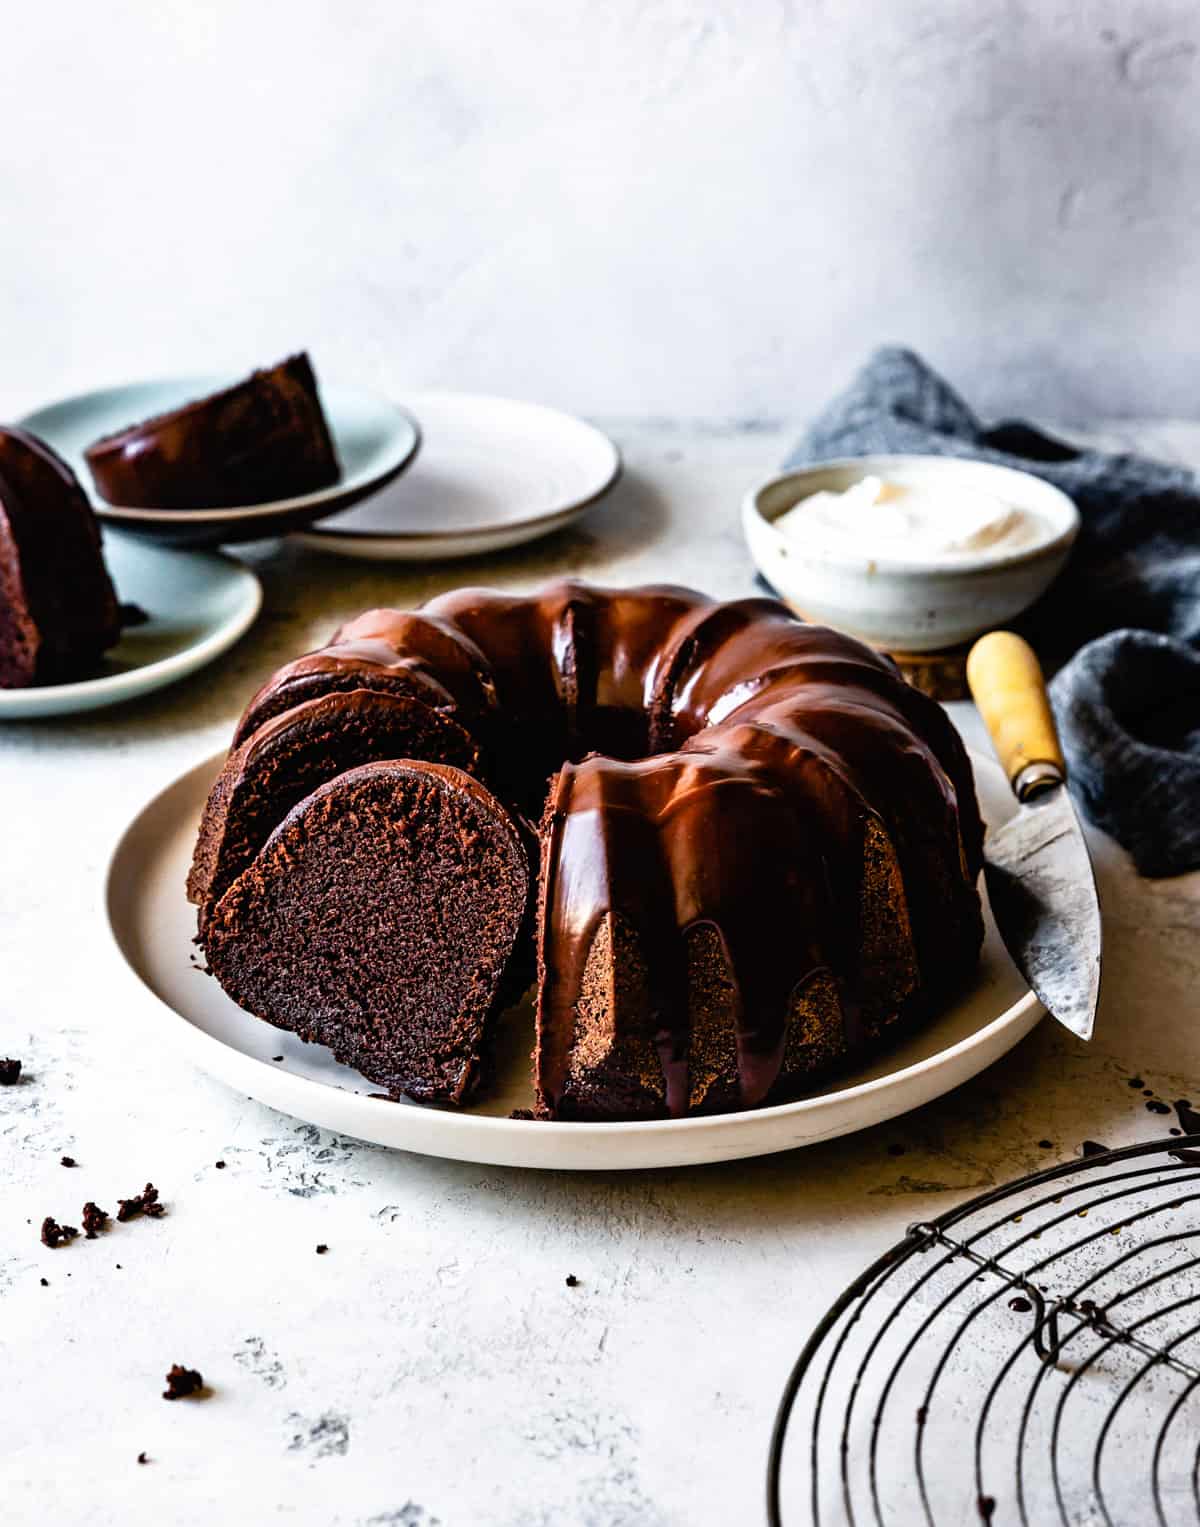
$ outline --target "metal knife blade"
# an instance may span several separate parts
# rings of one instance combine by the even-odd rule
[[[1060,784],[1042,792],[1020,807],[1013,819],[988,834],[985,845],[985,879],[994,916],[1011,958],[1047,1010],[1080,1038],[1088,1040],[1092,1033],[1099,993],[1101,969],[1101,924],[1099,902],[1089,851],[1066,787]]]

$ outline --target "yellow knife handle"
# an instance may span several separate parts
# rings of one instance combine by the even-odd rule
[[[996,630],[977,640],[967,658],[967,679],[973,697],[987,727],[999,759],[1019,799],[1023,800],[1065,779],[1066,768],[1039,661],[1029,644],[1013,633]]]

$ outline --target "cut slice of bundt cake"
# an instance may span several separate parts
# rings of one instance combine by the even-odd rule
[[[347,689],[369,689],[410,696],[457,717],[474,732],[485,731],[498,710],[495,691],[486,659],[462,634],[421,613],[373,609],[338,629],[328,646],[287,663],[268,679],[250,700],[235,730],[235,748],[264,722],[304,700]]]
[[[270,1022],[324,1046],[394,1096],[458,1104],[473,1089],[483,1065],[489,1022],[498,1009],[526,916],[531,878],[528,852],[519,827],[486,787],[463,771],[432,763],[369,763],[340,774],[308,795],[277,827],[251,864],[208,911],[203,942],[213,972],[234,1001]]]
[[[477,775],[481,772],[479,747],[456,721],[412,698],[387,692],[356,690],[335,692],[300,703],[265,723],[230,754],[206,804],[188,883],[188,898],[206,910],[252,861],[272,831],[295,806],[322,783],[360,764],[402,758],[434,760]]]
[[[299,353],[230,387],[96,441],[84,453],[98,494],[112,505],[161,509],[211,509],[259,504],[309,493],[336,482],[341,474],[333,442],[323,411],[314,372],[307,353]]]
[[[99,529],[90,505],[69,467],[45,444],[18,428],[0,428],[0,688],[47,685],[86,677],[119,637],[120,624],[117,600],[103,560]]]

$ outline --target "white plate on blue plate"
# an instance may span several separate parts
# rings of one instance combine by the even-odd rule
[[[148,618],[144,622],[125,626],[119,643],[106,654],[95,677],[53,686],[0,690],[0,720],[22,720],[91,710],[128,701],[175,682],[207,664],[233,645],[254,622],[263,600],[259,580],[249,568],[233,558],[210,552],[181,552],[112,533],[104,535],[104,556],[121,604],[138,606]]]
[[[143,1017],[148,1044],[177,1046],[190,1061],[242,1092],[309,1123],[390,1147],[478,1163],[561,1169],[621,1169],[678,1166],[768,1154],[854,1132],[921,1106],[980,1072],[1014,1046],[1039,1020],[1044,1011],[1015,968],[985,907],[986,937],[974,985],[917,1031],[800,1101],[724,1115],[629,1123],[537,1122],[508,1116],[533,1102],[530,1069],[534,1017],[526,1003],[504,1016],[493,1084],[485,1097],[468,1109],[456,1110],[383,1099],[377,1087],[324,1050],[241,1010],[203,970],[195,948],[196,915],[184,892],[201,810],[222,762],[223,754],[191,768],[150,800],[128,826],[110,861],[106,907],[133,1013]],[[993,828],[1013,815],[1017,804],[998,764],[972,754],[983,816]]]
[[[397,477],[414,458],[422,438],[418,424],[406,410],[376,394],[335,384],[319,383],[320,397],[343,473],[337,482],[316,492],[266,503],[232,508],[183,510],[123,507],[109,504],[96,494],[83,452],[98,439],[228,387],[241,377],[210,375],[160,379],[90,391],[40,408],[17,422],[46,442],[69,463],[103,522],[169,545],[212,545],[264,538],[305,526],[373,494]]]
[[[421,421],[421,456],[399,483],[300,537],[307,546],[345,556],[370,560],[425,561],[474,556],[521,544],[564,527],[595,503],[616,482],[621,464],[618,449],[602,431],[570,414],[523,400],[454,392],[430,391],[405,395],[404,402]]]

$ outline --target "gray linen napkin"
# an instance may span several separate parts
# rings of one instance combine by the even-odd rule
[[[986,427],[946,382],[909,349],[878,349],[850,384],[811,424],[785,462],[790,469],[829,457],[902,452],[963,456],[1035,472],[1070,495],[1081,511],[1081,532],[1067,567],[1051,591],[1019,622],[1049,671],[1063,665],[1050,687],[1074,792],[1088,816],[1127,848],[1143,876],[1173,875],[1200,866],[1200,483],[1192,471],[1134,455],[1078,450],[1017,420]]]

